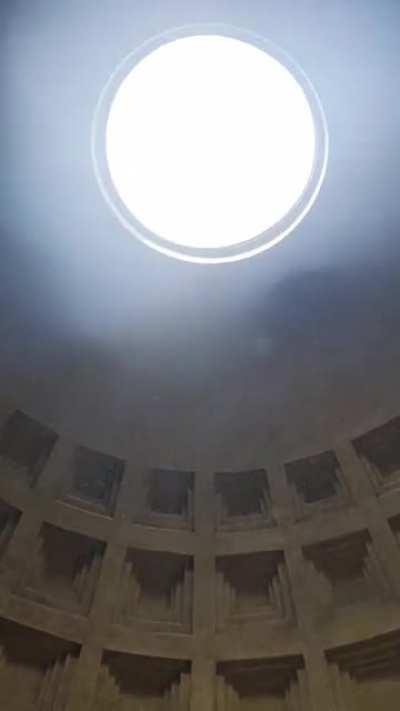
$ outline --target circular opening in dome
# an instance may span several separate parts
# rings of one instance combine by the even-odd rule
[[[111,77],[102,94],[95,117],[93,149],[97,175],[104,194],[124,226],[148,244],[165,253],[187,260],[207,262],[229,261],[249,256],[270,247],[287,235],[305,215],[316,197],[324,175],[327,155],[327,136],[324,117],[315,91],[300,70],[281,52],[264,41],[242,33],[202,31],[195,27],[192,31],[186,29],[156,38],[129,56]]]

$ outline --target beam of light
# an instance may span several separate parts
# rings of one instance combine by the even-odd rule
[[[211,34],[183,37],[162,45],[140,60],[119,85],[109,111],[106,127],[106,155],[110,175],[116,191],[130,213],[146,228],[160,237],[185,247],[218,249],[245,242],[269,229],[285,216],[301,197],[313,169],[316,147],[315,127],[311,109],[303,89],[286,67],[264,51],[251,44],[232,37]]]

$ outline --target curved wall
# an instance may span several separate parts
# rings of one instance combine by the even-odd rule
[[[2,0],[4,39],[1,176],[4,195],[1,226],[0,271],[3,340],[0,355],[1,397],[8,395],[25,411],[97,449],[105,449],[125,459],[157,449],[157,460],[175,467],[221,466],[236,469],[257,467],[269,443],[282,461],[331,447],[335,438],[358,435],[400,412],[397,383],[400,354],[400,282],[397,268],[400,260],[398,181],[400,154],[392,149],[397,140],[400,97],[398,92],[400,4],[392,2],[385,12],[374,0],[327,3],[294,3],[290,0],[267,4],[258,1],[219,3],[204,1],[136,3],[118,0],[101,8],[92,0],[56,4],[50,0],[28,5],[22,0]],[[136,47],[164,30],[198,22],[224,23],[253,31],[285,50],[301,66],[317,90],[327,116],[331,145],[328,172],[318,201],[292,237],[255,259],[209,269],[164,258],[132,238],[113,216],[98,189],[90,154],[90,136],[94,110],[104,85],[121,60]],[[390,111],[382,111],[390,96]]]
[[[0,644],[2,652],[0,698],[9,709],[28,710],[131,709],[188,711],[254,709],[301,711],[323,709],[376,709],[376,701],[383,692],[390,711],[397,709],[400,687],[400,419],[394,420],[356,440],[340,442],[334,449],[292,462],[264,461],[257,470],[245,472],[181,471],[151,468],[139,459],[126,462],[89,449],[55,433],[23,413],[3,410],[0,443]]]

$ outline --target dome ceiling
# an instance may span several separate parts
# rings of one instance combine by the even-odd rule
[[[0,280],[2,347],[0,353],[1,393],[39,419],[93,447],[124,456],[138,450],[148,453],[153,462],[180,465],[202,462],[228,468],[259,464],[270,450],[287,459],[326,448],[341,437],[357,435],[400,411],[398,386],[400,354],[399,201],[398,195],[400,98],[398,94],[400,6],[393,2],[318,3],[234,1],[218,6],[210,2],[100,3],[92,1],[57,4],[43,0],[28,6],[18,0],[3,3],[2,74],[2,188]],[[118,62],[140,42],[166,28],[199,21],[225,22],[256,31],[283,47],[304,69],[320,94],[329,125],[331,152],[327,175],[317,204],[293,235],[275,248],[252,259],[231,264],[208,266],[179,262],[156,253],[130,237],[117,222],[98,190],[91,162],[90,135],[93,112],[102,87]]]

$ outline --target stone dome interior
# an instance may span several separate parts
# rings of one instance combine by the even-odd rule
[[[4,0],[0,10],[2,46],[0,301],[1,305],[0,404],[0,700],[9,711],[221,711],[376,711],[384,698],[388,711],[398,711],[400,694],[400,408],[398,364],[400,359],[399,202],[398,198],[399,52],[400,5],[394,2],[257,2],[200,3],[171,1],[98,3]],[[179,262],[148,249],[122,229],[98,191],[89,150],[94,107],[104,84],[120,60],[148,38],[167,29],[200,22],[224,23],[259,33],[286,50],[300,64],[318,91],[328,122],[331,148],[327,176],[316,204],[292,236],[263,255],[232,264],[202,265]]]

